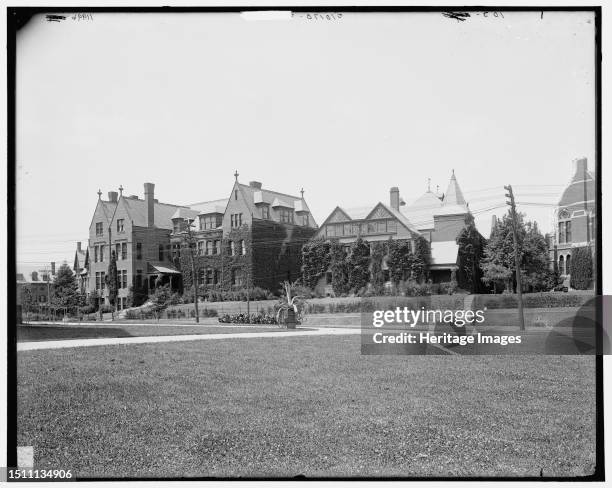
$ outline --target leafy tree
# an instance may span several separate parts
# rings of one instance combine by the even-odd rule
[[[21,290],[21,298],[22,312],[30,312],[34,311],[35,303],[33,295],[31,289],[29,285],[24,285]]]
[[[391,281],[397,286],[400,282],[408,280],[411,276],[414,258],[409,241],[403,240],[397,240],[389,239],[388,244],[388,254],[387,263]]]
[[[54,280],[54,286],[51,301],[54,307],[59,308],[74,309],[84,304],[84,300],[78,289],[78,285],[76,277],[70,268],[67,263],[63,263],[59,268]]]
[[[548,244],[545,238],[539,230],[536,222],[527,222],[525,225],[525,233],[522,246],[522,258],[521,267],[523,274],[525,284],[535,291],[543,291],[551,289],[558,284],[554,270],[550,269],[548,258],[549,253]]]
[[[573,249],[572,250],[570,266],[570,286],[575,289],[584,290],[591,288],[593,276],[593,265],[592,252],[590,247],[582,247]]]
[[[471,291],[471,293],[481,293],[483,286],[483,273],[480,267],[480,263],[483,258],[486,244],[486,239],[480,234],[476,228],[473,217],[470,215],[465,226],[459,234],[456,239],[458,246],[458,265],[457,282],[460,287]]]
[[[331,264],[331,255],[330,251],[331,247],[331,242],[321,239],[316,239],[305,244],[302,248],[302,280],[304,285],[312,289],[315,288],[319,280],[328,270]]]
[[[349,275],[349,289],[357,293],[358,292],[367,286],[370,278],[370,272],[369,268],[370,260],[370,249],[369,244],[360,237],[351,245],[351,251],[348,257]]]
[[[386,249],[385,243],[381,242],[374,242],[372,245],[370,261],[370,266],[371,282],[373,290],[376,294],[381,294],[384,289],[384,282],[383,261]]]
[[[418,236],[415,240],[415,249],[412,264],[412,277],[420,283],[424,283],[427,277],[429,268],[431,261],[431,250],[430,243],[422,236]]]
[[[340,295],[348,293],[349,289],[349,267],[347,261],[347,256],[342,246],[336,241],[331,241],[330,244],[331,266],[330,265],[332,276],[332,287],[335,294]]]
[[[115,310],[118,296],[119,283],[116,260],[116,251],[111,251],[111,257],[105,279],[108,290],[108,296],[110,304]]]
[[[515,272],[515,253],[513,239],[512,219],[509,212],[498,220],[492,231],[484,250],[484,256],[481,261],[481,265],[483,272],[483,283],[493,284],[496,289],[502,282],[506,289],[513,289],[514,285],[513,276]],[[523,221],[523,214],[517,213],[517,232],[519,249],[521,249],[526,231]]]

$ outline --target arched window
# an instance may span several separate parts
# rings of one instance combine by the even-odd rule
[[[564,257],[562,254],[559,258],[559,272],[562,276],[563,275],[565,274]]]
[[[570,262],[571,257],[572,256],[568,254],[566,258],[566,262],[565,264],[566,270],[566,274],[570,274],[571,273],[571,269],[570,265],[571,261]]]

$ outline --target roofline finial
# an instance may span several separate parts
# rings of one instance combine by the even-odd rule
[[[239,174],[237,170],[236,170],[234,174],[235,178],[236,183],[238,180],[238,178]]]
[[[428,178],[427,181],[428,181],[427,186],[427,190],[428,192],[432,191],[430,189],[431,178]]]
[[[99,189],[97,193],[99,198],[100,201],[101,199],[101,197],[102,193],[100,189]]]
[[[300,191],[301,195],[302,200],[304,197],[304,191],[303,186]]]
[[[120,195],[121,197],[124,189],[121,184],[118,189],[119,189]]]

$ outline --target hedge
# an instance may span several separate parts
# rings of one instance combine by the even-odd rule
[[[523,306],[526,308],[543,308],[566,307],[580,307],[590,300],[594,299],[594,295],[582,294],[562,293],[541,293],[527,294],[523,295]],[[502,294],[498,295],[476,295],[473,304],[475,309],[491,309],[518,308],[517,296],[513,294]]]

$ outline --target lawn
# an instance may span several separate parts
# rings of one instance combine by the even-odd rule
[[[70,468],[79,477],[181,477],[406,476],[578,476],[593,473],[595,453],[595,358],[546,356],[509,357],[455,357],[361,356],[359,335],[349,336],[202,341],[23,352],[18,353],[18,445],[34,445],[36,468]]]
[[[154,336],[189,335],[196,334],[221,334],[230,333],[284,331],[288,330],[279,327],[235,326],[187,326],[131,325],[116,323],[117,324],[91,325],[22,325],[17,327],[17,342],[32,342],[56,340],[133,337]]]

